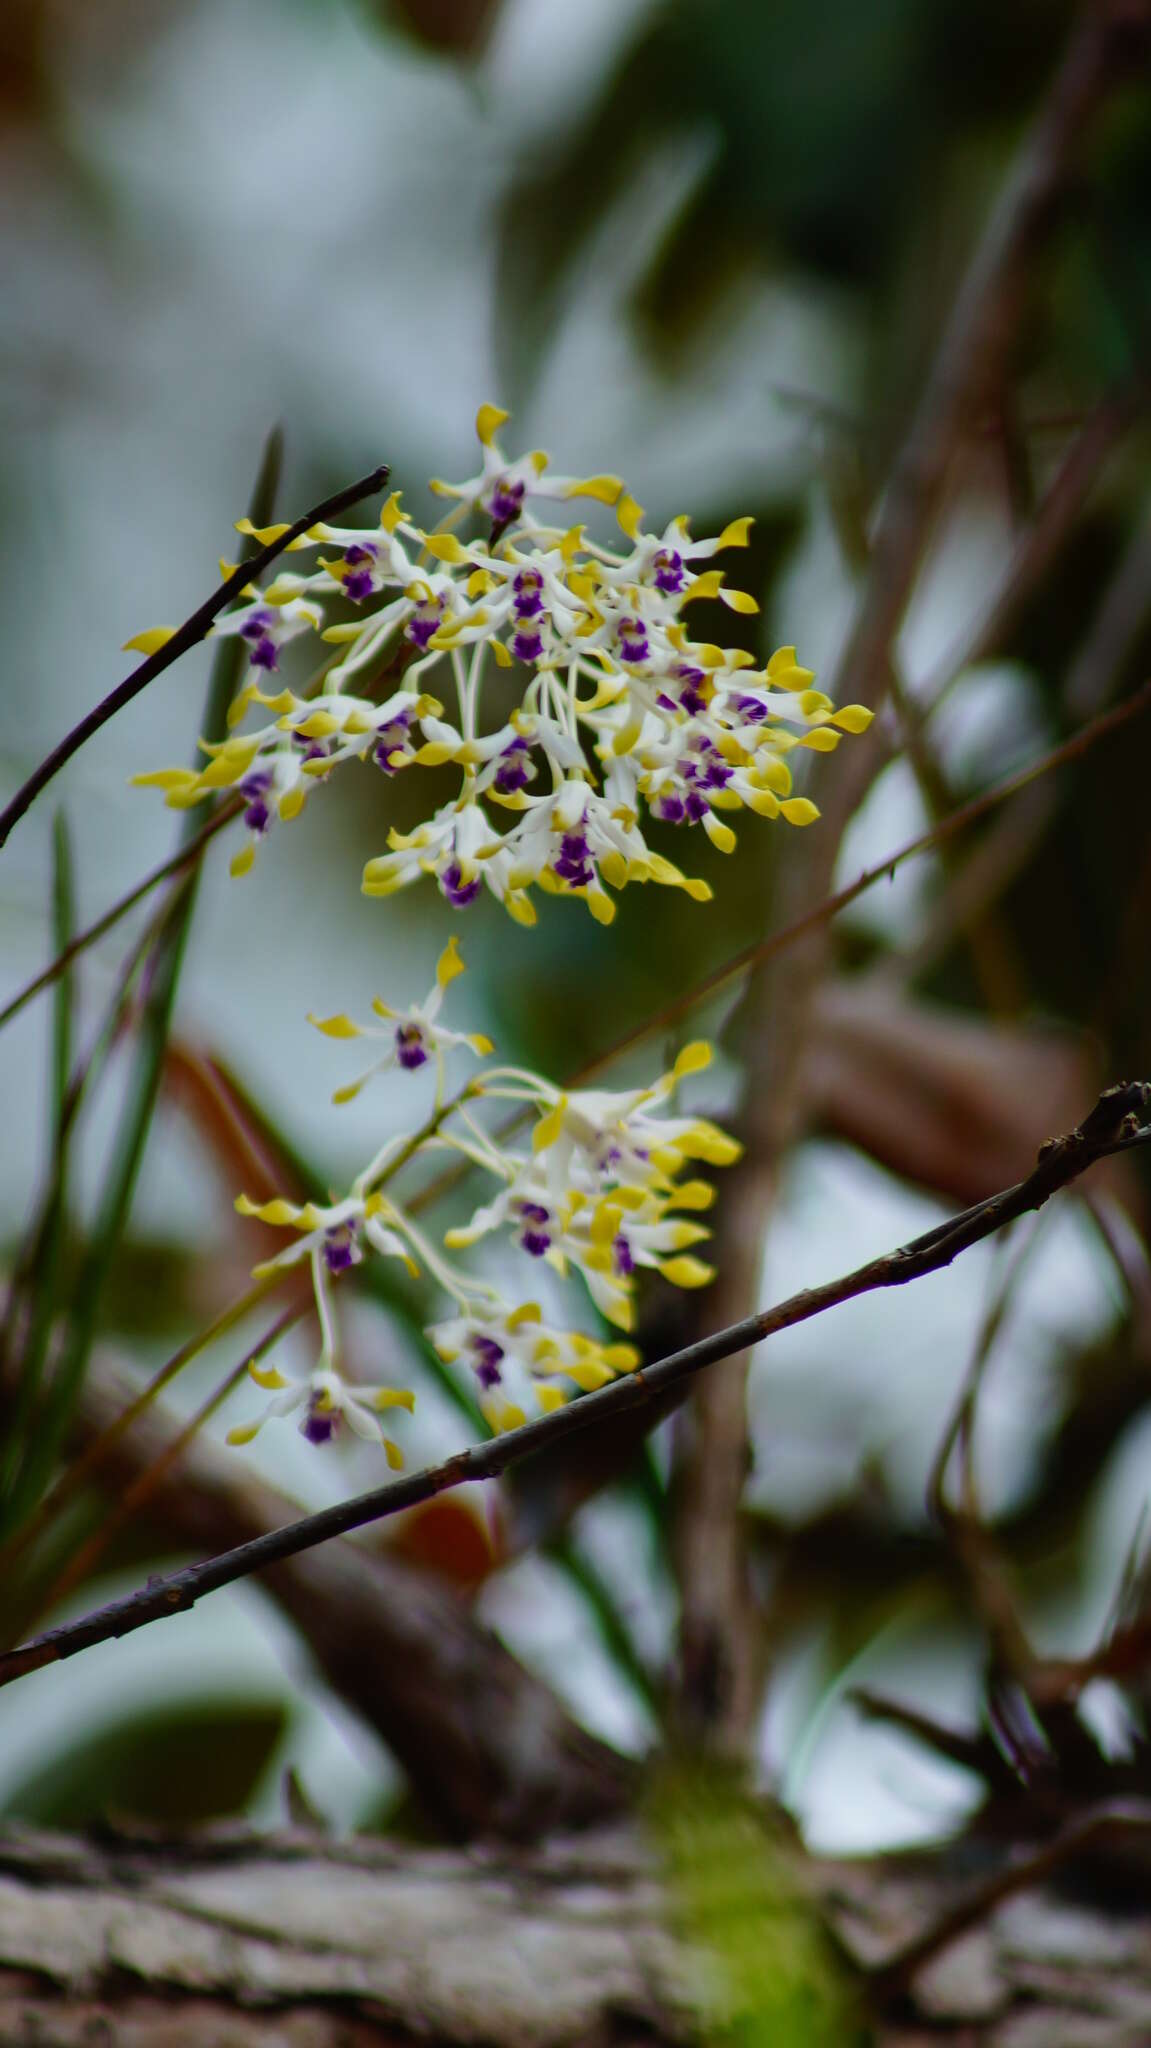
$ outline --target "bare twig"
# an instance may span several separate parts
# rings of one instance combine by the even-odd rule
[[[363,477],[317,504],[281,533],[279,537],[242,562],[156,652],[152,654],[78,722],[41,763],[0,814],[0,848],[35,799],[82,745],[161,673],[206,636],[220,611],[298,538],[317,523],[383,488],[391,471],[384,463]]]
[[[150,1582],[135,1593],[52,1630],[0,1658],[0,1684],[194,1605],[203,1595],[324,1542],[426,1501],[458,1485],[493,1477],[524,1456],[653,1399],[682,1378],[862,1294],[904,1284],[949,1265],[956,1256],[1025,1213],[1039,1207],[1101,1159],[1151,1140],[1151,1128],[1142,1122],[1151,1104],[1151,1082],[1120,1084],[1106,1091],[1081,1125],[1065,1137],[1047,1141],[1027,1178],[840,1278],[796,1294],[775,1307],[726,1328],[505,1435],[453,1456],[440,1466],[400,1478],[217,1556]]]
[[[886,2004],[905,1991],[918,1971],[950,1944],[986,1920],[1008,1898],[1042,1883],[1098,1838],[1151,1832],[1151,1802],[1135,1799],[1117,1799],[1096,1804],[1061,1829],[1049,1842],[1009,1861],[991,1876],[971,1884],[939,1918],[890,1957],[868,1972],[868,1989],[878,2005]]]

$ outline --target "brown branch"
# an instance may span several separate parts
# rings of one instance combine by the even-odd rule
[[[1019,1892],[1040,1885],[1099,1838],[1151,1833],[1151,1802],[1135,1799],[1101,1802],[1066,1825],[1053,1839],[1032,1851],[1009,1861],[991,1876],[973,1883],[929,1926],[868,1973],[870,1997],[881,2007],[901,1995],[924,1965],[959,1938],[987,1920],[999,1905]]]
[[[363,1542],[325,1544],[286,1558],[263,1574],[260,1588],[290,1622],[326,1686],[389,1748],[405,1775],[420,1813],[451,1837],[530,1841],[542,1830],[580,1828],[627,1808],[633,1793],[633,1765],[579,1726],[549,1686],[517,1661],[452,1584],[412,1563],[394,1547]],[[195,1557],[247,1543],[296,1521],[300,1505],[256,1475],[250,1461],[200,1435],[162,1475],[144,1510],[145,1523],[167,1547]],[[98,1353],[84,1382],[74,1423],[76,1442],[103,1444],[99,1487],[112,1502],[165,1459],[181,1419],[158,1400],[110,1442],[112,1431],[138,1384],[127,1368],[106,1351]]]
[[[51,1630],[0,1657],[0,1684],[191,1606],[202,1596],[325,1542],[423,1502],[461,1484],[493,1477],[524,1456],[652,1400],[684,1377],[862,1294],[904,1284],[949,1265],[958,1254],[1045,1202],[1099,1160],[1151,1139],[1151,1128],[1141,1122],[1151,1104],[1151,1083],[1133,1082],[1107,1089],[1080,1127],[1042,1146],[1034,1170],[1023,1180],[838,1279],[798,1293],[773,1308],[747,1318],[507,1434],[453,1456],[440,1466],[400,1478],[204,1561],[150,1582],[134,1593]]]
[[[390,473],[388,464],[380,464],[367,475],[321,501],[284,530],[282,534],[241,563],[154,654],[150,655],[76,724],[39,765],[0,814],[0,848],[35,799],[82,745],[159,675],[207,635],[220,611],[297,539],[317,523],[383,488]]]

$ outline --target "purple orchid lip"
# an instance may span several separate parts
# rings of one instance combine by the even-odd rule
[[[513,580],[513,610],[518,620],[525,620],[538,617],[543,611],[542,587],[544,581],[536,570],[521,570]]]
[[[746,694],[740,694],[735,700],[735,709],[747,722],[759,722],[769,717],[769,706],[760,698]]]
[[[586,836],[582,831],[563,833],[559,856],[552,861],[552,872],[573,887],[589,887],[595,882],[595,870]]]
[[[513,633],[511,650],[516,659],[526,663],[538,660],[543,653],[543,637],[540,629],[528,625]]]
[[[404,636],[421,653],[425,652],[431,639],[444,622],[445,612],[444,599],[435,597],[418,606],[403,628]]]
[[[453,907],[462,908],[471,904],[479,893],[481,886],[481,879],[479,875],[467,880],[464,879],[459,861],[451,861],[438,877],[440,890]]]
[[[501,794],[511,794],[525,787],[534,772],[530,759],[530,750],[526,740],[517,736],[502,752],[492,785],[494,791]]]
[[[263,607],[251,614],[239,631],[239,637],[249,643],[249,659],[252,666],[273,671],[278,666],[278,650],[273,636],[274,614],[270,608]]]
[[[240,794],[248,800],[243,816],[243,821],[250,831],[259,837],[266,836],[272,821],[271,807],[267,799],[272,789],[274,778],[269,770],[256,770],[245,776],[238,786]]]
[[[620,657],[623,661],[634,665],[646,661],[650,656],[650,644],[647,632],[642,620],[632,617],[620,619],[617,629],[617,643]]]
[[[683,589],[686,578],[682,556],[674,548],[659,549],[654,558],[655,580],[656,587],[664,594],[675,595]]]
[[[346,572],[342,580],[343,593],[352,601],[358,603],[374,593],[375,586],[375,573],[378,562],[378,550],[373,543],[356,542],[349,546],[345,551],[343,559]]]
[[[483,503],[484,507],[496,526],[505,527],[518,517],[522,510],[526,487],[521,479],[496,478]]]
[[[302,1435],[313,1445],[320,1445],[330,1442],[336,1434],[339,1422],[338,1412],[317,1406],[319,1397],[314,1395],[300,1427]]]
[[[427,1062],[429,1056],[422,1027],[417,1024],[398,1025],[395,1034],[398,1064],[406,1071],[414,1071]]]
[[[409,709],[403,708],[379,731],[373,750],[373,761],[385,774],[394,775],[401,763],[393,763],[390,757],[393,753],[401,752],[408,742],[411,714]]]
[[[707,685],[706,671],[694,666],[682,663],[677,665],[673,675],[680,684],[679,706],[691,716],[699,716],[706,710],[708,699],[701,686]]]
[[[729,784],[733,772],[712,742],[703,735],[699,735],[690,742],[690,751],[680,760],[679,769],[685,783],[699,789],[714,790],[724,788]]]
[[[673,790],[662,793],[656,798],[652,808],[659,819],[666,823],[679,824],[685,822],[686,810],[684,798]]]
[[[346,1271],[362,1261],[363,1254],[354,1224],[349,1223],[331,1226],[325,1234],[323,1249],[324,1262],[329,1272],[335,1274]]]
[[[548,1208],[541,1203],[521,1200],[518,1204],[520,1220],[524,1226],[519,1241],[522,1247],[533,1257],[542,1257],[551,1246],[552,1238],[550,1226],[552,1221]]]
[[[488,1391],[502,1380],[500,1367],[505,1355],[504,1348],[492,1337],[476,1333],[470,1340],[470,1348],[477,1359],[476,1372],[480,1385]]]
[[[613,1258],[616,1270],[622,1277],[629,1277],[635,1272],[635,1260],[626,1236],[621,1232],[614,1237],[612,1246]]]

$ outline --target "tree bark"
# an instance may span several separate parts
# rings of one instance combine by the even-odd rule
[[[652,1852],[639,1832],[623,1825],[526,1849],[442,1850],[361,1838],[341,1842],[301,1831],[262,1838],[239,1830],[169,1843],[111,1835],[85,1840],[10,1828],[0,1839],[0,2042],[69,2048],[108,2040],[134,2048],[366,2048],[413,2039],[501,2048],[575,2048],[575,2044],[674,2044],[712,2036],[731,2018],[715,1958],[686,1940]],[[877,2048],[1133,2048],[1151,2038],[1151,1917],[1041,1889],[1019,1893],[933,1958],[898,1996],[871,2013]],[[796,1864],[859,1971],[866,2012],[866,1971],[948,1910],[962,1887],[946,1855]]]

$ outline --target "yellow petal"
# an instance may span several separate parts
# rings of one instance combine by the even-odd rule
[[[710,1064],[713,1056],[712,1048],[707,1041],[700,1040],[691,1042],[682,1048],[674,1063],[673,1072],[676,1079],[681,1079],[691,1074],[705,1070]]]
[[[506,1326],[509,1332],[515,1331],[524,1324],[541,1322],[542,1318],[540,1304],[530,1301],[522,1304],[509,1314],[506,1320]]]
[[[235,530],[247,536],[255,538],[264,546],[271,544],[282,537],[289,529],[289,523],[281,523],[258,528],[254,525],[249,517],[246,516],[235,523]]]
[[[185,791],[199,784],[199,776],[193,771],[182,768],[154,771],[133,776],[131,780],[133,786],[148,787],[156,787],[166,791],[171,790]]]
[[[453,565],[464,564],[470,559],[467,552],[455,536],[450,533],[430,534],[424,538],[424,547],[434,559]]]
[[[566,1097],[561,1096],[551,1110],[538,1120],[533,1130],[532,1139],[533,1152],[537,1153],[554,1143],[561,1134],[566,1106]]]
[[[722,531],[715,544],[717,551],[728,547],[748,545],[750,530],[755,521],[750,517],[744,516],[731,521]]]
[[[456,978],[465,972],[465,964],[460,957],[457,938],[454,934],[449,940],[438,961],[436,971],[436,979],[439,986],[444,989]]]
[[[797,826],[805,826],[816,820],[820,815],[816,806],[805,798],[793,798],[780,803],[780,810],[783,817],[790,823]]]
[[[267,1390],[273,1391],[285,1389],[289,1384],[288,1379],[274,1366],[264,1366],[252,1361],[248,1368],[249,1375],[255,1383]]]
[[[615,505],[623,489],[623,479],[611,474],[604,474],[580,479],[572,479],[564,493],[566,497],[587,497],[609,505]]]
[[[849,733],[858,734],[866,731],[873,719],[874,713],[868,708],[859,704],[850,704],[842,707],[833,714],[832,723]]]
[[[158,651],[174,637],[178,629],[169,625],[141,631],[124,643],[123,651],[138,651],[146,655],[150,655]]]
[[[475,424],[477,436],[484,446],[490,446],[500,426],[509,419],[510,413],[492,404],[483,404],[478,410]]]
[[[326,1036],[338,1039],[346,1039],[357,1038],[362,1035],[361,1029],[343,1012],[324,1019],[308,1012],[307,1021]]]
[[[693,1288],[707,1285],[715,1276],[715,1269],[691,1254],[683,1254],[662,1262],[660,1269],[664,1277],[674,1285],[685,1288]]]
[[[636,543],[640,534],[643,516],[643,509],[632,495],[624,490],[616,503],[617,520],[622,530],[629,539]]]
[[[715,817],[711,812],[706,811],[702,820],[707,836],[720,852],[726,854],[733,852],[737,843],[734,831]],[[716,792],[722,796],[725,792]]]

